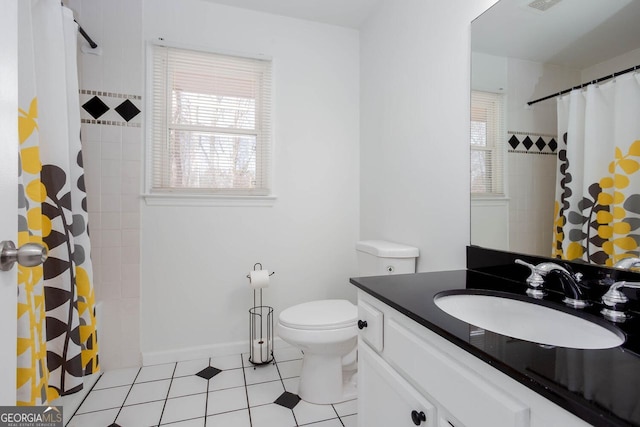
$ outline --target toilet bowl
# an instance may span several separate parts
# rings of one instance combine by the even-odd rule
[[[298,392],[300,398],[310,403],[321,404],[337,403],[356,398],[357,344],[357,307],[348,301],[335,299],[308,302],[287,308],[280,313],[278,324],[278,334],[281,339],[303,351],[303,363]],[[414,273],[416,262],[419,252],[418,248],[382,240],[357,241],[356,247],[360,277]]]
[[[300,304],[287,308],[280,313],[278,324],[278,334],[282,340],[300,349],[304,354],[298,394],[302,400],[317,404],[329,404],[342,402],[357,397],[355,384],[357,333],[357,307],[347,300],[319,300]]]

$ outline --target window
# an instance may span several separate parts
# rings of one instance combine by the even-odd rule
[[[271,61],[181,49],[156,45],[151,47],[152,77],[151,91],[152,103],[150,162],[150,193],[181,193],[241,196],[261,196],[270,194],[271,137]]]
[[[504,142],[505,136],[503,106],[503,95],[485,92],[472,91],[471,104],[471,133],[470,137],[471,155],[471,193],[475,196],[504,196],[503,172],[504,166],[504,153],[505,147]]]

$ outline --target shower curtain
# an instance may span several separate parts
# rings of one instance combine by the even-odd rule
[[[639,256],[640,228],[640,76],[635,73],[629,73],[601,85],[589,85],[586,90],[576,90],[558,100],[558,133],[560,141],[557,175],[552,256],[568,260],[581,260],[609,266],[626,257]]]
[[[87,218],[87,203],[84,183],[80,137],[79,97],[76,59],[77,28],[70,10],[61,6],[59,0],[25,0],[19,2],[19,109],[18,114],[19,136],[19,180],[18,245],[33,242],[44,244],[50,255],[42,266],[29,268],[18,266],[18,321],[17,400],[18,405],[42,405],[59,396],[79,391],[82,387],[82,376],[98,371],[98,361],[94,297]]]

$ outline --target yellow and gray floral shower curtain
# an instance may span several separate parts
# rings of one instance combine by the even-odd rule
[[[632,72],[600,86],[591,85],[585,90],[576,90],[558,100],[558,133],[560,141],[558,160],[554,229],[553,256],[561,259],[586,261],[609,266],[624,258],[640,254],[640,76]]]
[[[76,392],[82,388],[82,376],[98,371],[98,361],[94,297],[87,218],[87,203],[84,182],[80,136],[79,98],[76,61],[77,28],[70,10],[61,6],[59,0],[25,0],[19,2],[19,109],[18,113],[20,168],[19,208],[18,217],[19,229],[18,244],[33,242],[44,244],[50,255],[42,266],[29,268],[19,267],[18,280],[18,322],[17,399],[18,405],[41,405],[59,396]]]

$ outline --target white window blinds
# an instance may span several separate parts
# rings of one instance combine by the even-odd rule
[[[485,92],[472,91],[471,104],[471,133],[470,137],[471,155],[471,195],[504,196],[504,157],[506,133],[505,132],[503,98],[501,94]]]
[[[151,136],[151,193],[179,192],[230,195],[270,195],[271,135],[271,61],[218,54],[160,46],[152,46],[152,113]]]

